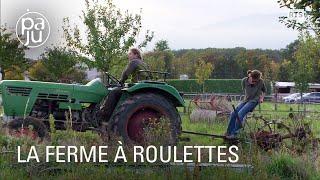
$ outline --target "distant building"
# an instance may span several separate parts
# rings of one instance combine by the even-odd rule
[[[180,75],[180,80],[188,80],[189,78],[187,74],[184,74]]]
[[[28,70],[27,72],[26,70],[23,74],[25,82],[26,81],[30,81],[29,74]]]
[[[99,71],[95,68],[91,69],[90,69],[86,71],[87,75],[87,79],[90,80],[92,80],[96,78],[100,77],[100,72],[97,72]]]
[[[279,93],[294,93],[298,91],[295,88],[295,83],[293,82],[276,82],[274,87],[276,91],[274,92]],[[316,83],[309,83],[309,91],[312,92],[320,92],[320,84]]]

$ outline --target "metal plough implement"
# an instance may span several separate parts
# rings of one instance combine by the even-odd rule
[[[280,148],[282,146],[295,147],[299,146],[304,147],[308,147],[308,145],[311,145],[313,149],[318,148],[319,139],[314,137],[311,130],[309,124],[299,122],[299,120],[295,119],[291,113],[289,116],[295,123],[286,123],[280,120],[267,120],[262,116],[253,116],[252,119],[255,120],[254,128],[246,121],[240,136],[236,138],[229,139],[223,135],[212,134],[187,131],[182,131],[182,133],[189,134],[204,136],[215,138],[219,138],[223,139],[228,142],[234,143],[245,142],[250,142],[254,143],[264,150],[268,151],[268,150]]]

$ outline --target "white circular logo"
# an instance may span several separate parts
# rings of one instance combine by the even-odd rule
[[[26,46],[30,48],[34,48],[38,47],[42,45],[48,40],[50,33],[50,26],[48,21],[46,17],[40,13],[38,12],[28,12],[24,14],[18,19],[16,26],[16,34],[20,42]]]

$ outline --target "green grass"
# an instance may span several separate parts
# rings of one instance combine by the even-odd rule
[[[223,135],[225,132],[227,126],[226,122],[206,123],[191,123],[189,119],[188,115],[182,115],[182,129],[188,131],[198,132],[203,133],[214,134]],[[222,143],[222,139],[213,139],[210,137],[194,135],[185,135],[185,134],[182,136],[191,138],[191,144],[213,145],[211,144],[219,145]]]

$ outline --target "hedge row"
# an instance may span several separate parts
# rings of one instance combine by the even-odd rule
[[[242,92],[241,83],[241,79],[210,79],[205,81],[203,86],[198,84],[196,79],[183,80],[173,79],[169,79],[171,80],[167,80],[168,84],[169,84],[175,87],[178,91],[186,93],[203,93],[201,92],[210,93],[230,93],[241,94]],[[271,90],[271,83],[269,82],[265,82],[266,84],[267,89],[267,93],[270,94]],[[204,92],[203,90],[204,87]]]

